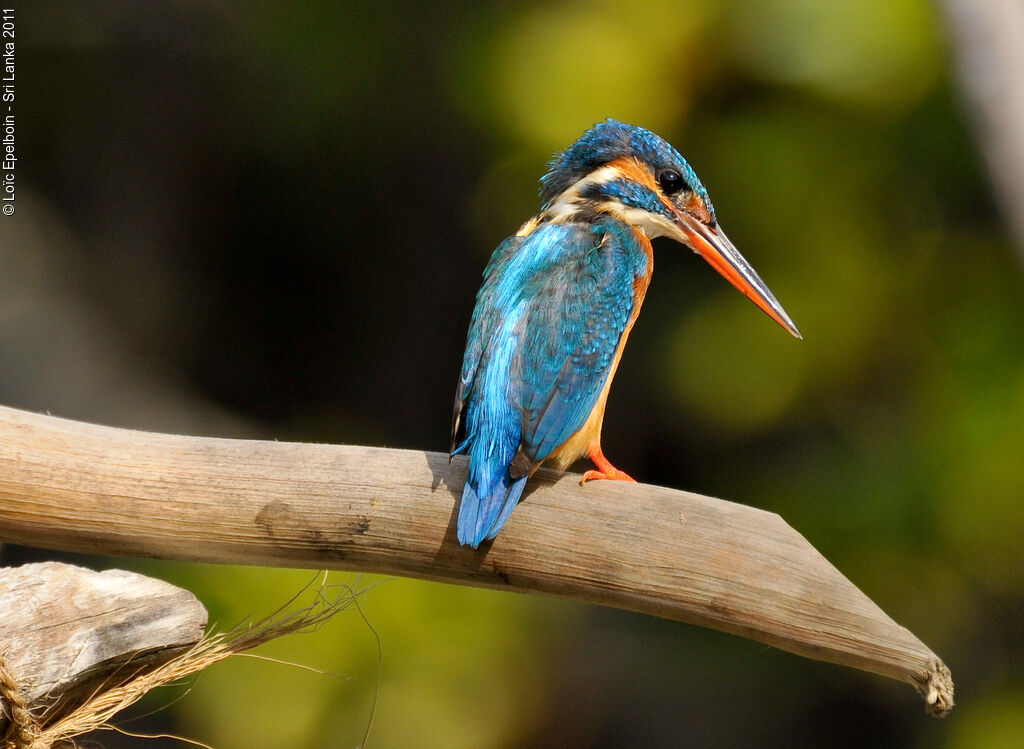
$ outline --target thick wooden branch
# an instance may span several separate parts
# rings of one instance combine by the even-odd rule
[[[630,609],[739,634],[804,656],[850,666],[906,681],[920,690],[931,713],[944,716],[953,705],[951,675],[938,657],[903,627],[898,626],[777,515],[721,500],[653,486],[599,481],[580,488],[576,476],[540,471],[497,541],[477,551],[457,545],[454,518],[466,473],[465,461],[434,453],[364,447],[200,438],[140,432],[96,426],[0,407],[0,540],[53,549],[229,563],[341,569],[385,573],[517,591],[537,592]]]

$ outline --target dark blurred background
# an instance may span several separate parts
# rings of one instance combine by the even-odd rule
[[[17,214],[0,220],[0,404],[102,423],[195,434],[447,449],[451,401],[474,296],[490,251],[538,208],[537,183],[548,157],[607,115],[646,126],[676,144],[707,184],[724,227],[794,317],[806,340],[794,342],[690,252],[662,239],[656,242],[657,272],[610,398],[603,441],[609,457],[640,480],[715,495],[778,512],[886,611],[945,658],[957,682],[958,708],[946,722],[927,718],[913,689],[878,677],[806,660],[736,637],[599,607],[405,580],[386,581],[364,598],[364,611],[381,638],[383,657],[371,747],[670,747],[723,746],[1024,747],[1024,459],[1024,292],[1021,257],[986,169],[970,96],[960,87],[947,7],[922,0],[545,2],[239,3],[17,2]],[[150,697],[146,709],[174,705],[130,730],[172,730],[220,748],[356,746],[369,719],[378,676],[376,641],[362,618],[346,612],[316,634],[289,638],[265,652],[324,670],[326,676],[244,657],[211,668],[193,684]],[[272,612],[310,579],[310,572],[91,559],[164,577],[196,591],[222,628]],[[7,546],[4,563],[55,556]],[[163,746],[103,734],[106,746]]]

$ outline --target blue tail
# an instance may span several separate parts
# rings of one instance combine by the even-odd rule
[[[468,450],[470,469],[460,505],[457,532],[459,542],[476,548],[485,540],[493,539],[503,526],[522,495],[527,477],[512,479],[508,470],[521,444],[523,418],[521,411],[512,404],[517,402],[516,387],[509,379],[520,337],[514,332],[524,312],[525,306],[509,316],[495,334],[493,344],[481,365],[467,397],[466,422],[466,439],[455,451]]]
[[[519,426],[513,418],[500,419],[492,418],[482,423],[482,428],[467,440],[469,447],[470,468],[460,504],[457,532],[459,543],[477,548],[481,542],[494,538],[506,522],[521,497],[527,478],[511,479],[509,468],[519,444]],[[477,413],[470,415],[475,423]]]
[[[463,492],[458,521],[458,540],[462,544],[477,548],[483,541],[495,538],[506,522],[521,497],[527,480],[526,476],[514,480],[510,478],[506,469],[504,476],[498,484],[492,488],[490,493],[482,497],[478,496],[476,488],[471,481],[467,481]]]

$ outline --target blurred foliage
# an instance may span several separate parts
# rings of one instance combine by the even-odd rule
[[[363,612],[381,640],[380,690],[370,745],[419,747],[882,746],[1010,747],[1024,742],[1024,545],[1024,283],[952,86],[940,10],[924,0],[737,0],[472,4],[450,2],[145,4],[121,3],[48,2],[19,12],[18,215],[0,223],[0,403],[147,429],[445,449],[452,393],[479,273],[494,246],[537,209],[536,182],[548,157],[597,120],[612,116],[653,128],[684,152],[708,186],[724,227],[791,313],[806,339],[793,342],[696,258],[669,242],[656,242],[657,273],[609,402],[605,433],[607,454],[642,480],[721,496],[779,512],[880,605],[946,658],[957,680],[959,708],[944,724],[925,718],[911,689],[882,679],[807,661],[746,641],[671,623],[581,605],[410,581],[387,581],[364,594]],[[370,718],[378,677],[377,639],[357,612],[347,612],[318,633],[281,641],[266,654],[326,671],[325,675],[249,658],[214,667],[158,720],[220,748],[355,746]],[[137,562],[137,566],[192,588],[225,628],[274,611],[310,579],[310,573]]]
[[[806,0],[738,0],[731,9],[735,43],[732,50],[752,77],[773,82],[801,85],[841,106],[870,108],[878,118],[897,117],[912,108],[935,87],[941,74],[940,26],[935,5],[924,0],[835,0],[827,4]]]

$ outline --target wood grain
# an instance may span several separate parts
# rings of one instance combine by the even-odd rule
[[[536,592],[629,609],[735,633],[805,656],[850,666],[909,682],[925,697],[928,712],[942,716],[952,708],[953,683],[943,662],[909,631],[895,623],[776,514],[717,499],[649,485],[599,481],[580,488],[576,475],[539,471],[505,529],[492,544],[475,551],[456,544],[455,515],[466,472],[466,461],[435,453],[365,447],[200,438],[107,428],[0,407],[0,540],[61,550],[257,565],[326,568],[385,573],[523,592]]]
[[[65,715],[94,694],[100,686],[113,686],[170,660],[201,640],[208,615],[193,594],[163,581],[120,570],[95,571],[54,561],[0,569],[0,664],[7,687],[15,688],[17,699],[31,712],[33,721]],[[0,736],[5,735],[11,707],[0,694]]]

